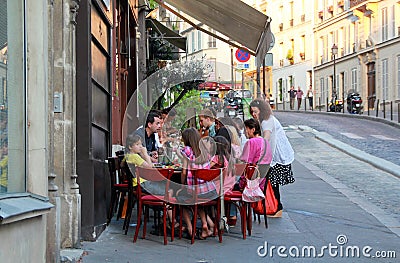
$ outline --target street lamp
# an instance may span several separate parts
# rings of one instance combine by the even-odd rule
[[[334,104],[334,107],[336,113],[336,100],[337,96],[336,89],[336,63],[335,63],[337,52],[338,54],[338,48],[335,43],[334,43],[331,49],[333,58],[333,69],[334,69],[333,73],[333,77],[332,94],[333,98],[332,100]]]

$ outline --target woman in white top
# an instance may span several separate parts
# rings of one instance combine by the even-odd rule
[[[294,152],[279,121],[273,116],[272,111],[269,104],[263,100],[257,99],[250,103],[250,114],[261,123],[262,136],[269,141],[273,155],[272,160],[268,174],[275,196],[279,202],[278,206],[278,210],[274,217],[281,217],[283,207],[280,201],[279,185],[286,185],[295,181],[292,170],[291,164],[294,160]]]
[[[313,109],[313,92],[312,87],[310,84],[309,89],[307,92],[307,97],[309,101],[309,106],[312,111]]]

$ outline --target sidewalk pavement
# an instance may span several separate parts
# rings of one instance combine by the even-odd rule
[[[204,240],[196,240],[192,246],[187,239],[176,239],[164,247],[162,236],[147,235],[145,240],[139,238],[136,243],[132,243],[135,228],[131,227],[127,235],[123,234],[121,220],[117,221],[113,220],[96,242],[81,242],[84,255],[80,261],[86,263],[101,262],[261,262],[397,262],[393,253],[400,258],[400,212],[398,206],[398,192],[388,193],[400,189],[400,180],[393,176],[331,147],[318,139],[306,128],[300,129],[293,127],[286,131],[295,150],[296,158],[293,167],[296,182],[281,188],[282,200],[284,211],[282,218],[268,218],[269,228],[265,229],[264,224],[253,223],[253,234],[243,241],[238,226],[229,233],[224,234],[222,243],[218,243],[217,237]],[[344,162],[348,162],[380,179],[375,182],[365,178],[360,178],[351,170],[341,169]],[[371,199],[362,191],[365,184],[365,190],[377,196],[378,201]],[[376,258],[376,252],[391,258]],[[71,251],[63,251],[63,255],[73,257]],[[379,205],[387,199],[389,208]],[[369,183],[376,186],[374,192],[369,190]],[[319,257],[313,257],[314,250]],[[299,257],[294,256],[297,250]],[[136,221],[134,215],[132,221]]]

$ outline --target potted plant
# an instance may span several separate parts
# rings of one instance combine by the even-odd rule
[[[295,63],[294,62],[293,53],[291,49],[289,49],[287,54],[286,58],[289,62],[291,65]]]

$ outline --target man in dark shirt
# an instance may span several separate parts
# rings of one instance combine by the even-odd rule
[[[140,136],[141,136],[143,145],[147,150],[151,158],[152,162],[157,162],[158,160],[158,155],[156,143],[155,134],[159,130],[161,129],[161,116],[160,112],[156,111],[150,111],[146,119],[145,126],[143,126],[137,129],[134,133]]]
[[[294,110],[294,105],[296,98],[296,89],[295,91],[294,86],[292,86],[288,92],[290,95],[290,109],[293,110]]]

